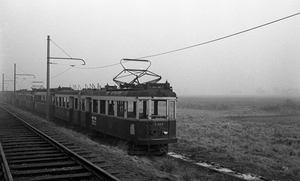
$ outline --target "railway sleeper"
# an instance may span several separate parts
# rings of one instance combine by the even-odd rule
[[[29,148],[25,148],[21,149],[23,148],[17,149],[5,149],[5,153],[14,153],[18,152],[33,151],[45,151],[50,150],[54,150],[58,149],[52,146],[50,147],[44,147],[46,148],[41,147]]]
[[[65,156],[61,157],[43,158],[32,159],[20,160],[8,161],[9,164],[28,164],[33,163],[44,162],[42,163],[49,162],[60,161],[64,160],[68,160],[69,158]]]
[[[58,150],[49,150],[45,151],[33,151],[19,152],[5,153],[7,157],[14,156],[29,155],[36,155],[40,154],[39,155],[43,154],[56,153],[62,153]]]
[[[22,176],[31,175],[40,175],[53,173],[58,174],[65,172],[83,172],[81,171],[86,170],[81,166],[75,166],[73,167],[69,167],[53,168],[38,169],[32,170],[28,170],[16,171],[12,174],[15,176],[19,176],[18,177]]]
[[[7,147],[17,145],[27,145],[38,144],[42,144],[46,142],[44,141],[39,141],[37,142],[25,142],[11,143],[3,143],[2,145],[3,147]]]
[[[1,143],[12,143],[25,142],[32,141],[30,142],[37,141],[43,141],[45,140],[41,138],[37,138],[33,139],[33,138],[27,140],[25,139],[15,139],[11,138],[13,139],[1,139]]]
[[[67,161],[63,162],[59,162],[45,163],[32,164],[16,165],[10,165],[10,169],[13,170],[21,170],[40,168],[51,168],[58,167],[75,166],[76,164],[76,162],[74,161]]]
[[[34,159],[41,158],[45,158],[58,157],[66,155],[62,153],[56,153],[54,154],[45,154],[37,155],[27,156],[29,155],[25,156],[19,156],[7,157],[7,160],[10,161],[19,160]]]
[[[90,178],[95,176],[92,173],[88,172],[84,173],[79,173],[69,174],[57,175],[41,176],[28,179],[24,178],[29,181],[38,181],[55,180],[62,180],[67,179],[69,180],[73,178],[79,179],[77,178]],[[25,179],[23,178],[21,178],[20,177],[20,181],[22,181]],[[18,181],[18,179],[14,180],[17,181]]]
[[[25,145],[17,145],[3,146],[5,150],[6,149],[20,149],[25,147],[28,148],[44,147],[47,147],[52,146],[52,145],[46,142],[44,143],[31,144]]]

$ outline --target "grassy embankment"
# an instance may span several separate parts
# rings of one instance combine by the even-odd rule
[[[178,152],[187,152],[197,159],[209,160],[239,171],[254,173],[277,180],[299,180],[300,176],[300,133],[299,100],[262,98],[258,99],[251,98],[239,99],[214,98],[208,99],[182,98],[178,103],[177,116],[177,135],[179,139],[178,143],[171,145],[171,150]]]

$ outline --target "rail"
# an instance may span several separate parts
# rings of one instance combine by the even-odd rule
[[[13,181],[13,178],[10,171],[6,157],[1,143],[0,141],[0,148],[1,158],[3,163],[3,167],[4,177],[6,181]]]
[[[54,146],[58,149],[65,153],[72,159],[83,167],[85,168],[95,175],[103,180],[108,181],[119,181],[121,180],[117,178],[106,171],[98,167],[94,164],[82,157],[66,147],[50,137],[45,134],[32,126],[19,117],[8,110],[1,106],[0,107],[3,109],[7,112],[12,115],[23,124],[31,130],[40,136],[48,142]]]

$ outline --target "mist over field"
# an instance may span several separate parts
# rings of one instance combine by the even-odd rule
[[[87,62],[84,67],[80,61],[53,60],[50,67],[51,87],[63,86],[68,87],[78,86],[82,88],[91,84],[103,86],[107,84],[114,85],[113,78],[122,70],[122,66],[117,64],[123,58],[130,58],[147,57],[153,63],[149,70],[163,77],[161,82],[169,81],[178,96],[187,95],[216,95],[245,96],[249,95],[270,96],[300,96],[300,30],[299,21],[300,1],[289,0],[267,1],[253,0],[240,1],[236,0],[223,1],[219,0],[213,1],[195,0],[175,1],[169,0],[161,1],[157,0],[141,1],[137,0],[123,1],[114,0],[110,1],[54,0],[1,0],[0,5],[0,73],[4,75],[4,82],[5,90],[13,90],[14,64],[17,65],[16,74],[34,74],[35,78],[28,76],[17,76],[17,89],[31,89],[34,81],[41,81],[46,88],[46,66],[47,36],[50,35],[50,55],[57,57],[71,57],[82,58]],[[294,16],[260,28],[207,44],[156,56],[151,56],[158,54],[199,44],[223,37],[286,17]]]

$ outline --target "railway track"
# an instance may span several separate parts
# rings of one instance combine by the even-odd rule
[[[1,164],[0,169],[0,181],[25,180],[35,180],[33,181],[42,180],[110,180],[116,181],[120,180],[93,163],[102,162],[104,160],[93,160],[89,161],[79,154],[84,154],[85,151],[79,149],[75,146],[69,143],[62,144],[38,130],[21,119],[1,107],[0,108],[0,150],[1,156],[0,160]],[[77,150],[77,153],[76,153],[70,149]]]

